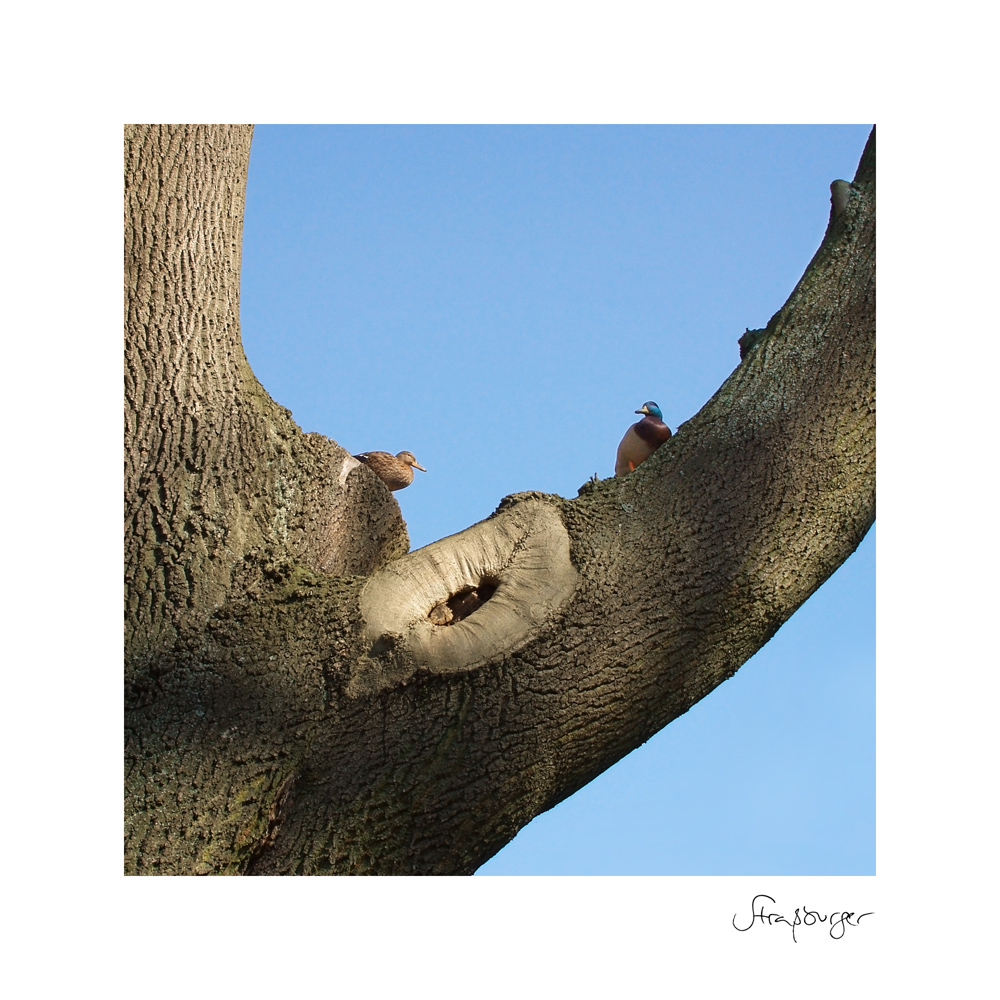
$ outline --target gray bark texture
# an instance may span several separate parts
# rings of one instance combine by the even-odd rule
[[[251,130],[249,126],[125,126],[125,695],[126,709],[125,870],[135,874],[470,874],[534,817],[576,791],[733,675],[856,548],[875,518],[875,133],[873,129],[853,183],[836,182],[828,232],[795,290],[765,328],[742,338],[743,361],[703,409],[630,476],[587,484],[575,499],[529,492],[506,497],[488,520],[412,554],[397,502],[379,479],[330,439],[302,432],[256,381],[241,348],[238,315],[243,206]]]

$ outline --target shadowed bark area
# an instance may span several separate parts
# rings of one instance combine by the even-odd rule
[[[764,330],[744,337],[744,360],[706,406],[631,476],[588,484],[574,500],[530,492],[507,497],[491,519],[410,555],[395,500],[366,468],[345,470],[343,449],[317,435],[303,435],[255,381],[240,348],[236,315],[240,228],[249,134],[245,127],[134,127],[126,133],[126,462],[126,663],[126,871],[138,873],[470,874],[529,822],[639,745],[734,673],[855,549],[875,517],[875,139],[873,130],[853,184],[835,184],[828,233],[794,292]]]

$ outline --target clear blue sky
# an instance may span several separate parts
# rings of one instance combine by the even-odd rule
[[[830,180],[853,177],[870,125],[776,127],[544,126],[392,126],[256,127],[251,156],[244,238],[241,319],[246,353],[259,379],[306,431],[320,431],[352,451],[409,449],[429,471],[398,496],[414,549],[483,519],[506,493],[534,489],[572,497],[591,474],[612,475],[616,445],[643,400],[657,400],[672,428],[695,414],[739,362],[737,339],[746,327],[761,328],[785,300],[821,240],[828,216]],[[875,870],[875,530],[849,560],[733,679],[570,799],[538,818],[482,869],[484,874],[872,874]]]

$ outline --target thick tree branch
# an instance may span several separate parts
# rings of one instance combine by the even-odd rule
[[[126,667],[135,670],[172,645],[180,632],[202,629],[208,616],[224,603],[232,588],[241,594],[280,574],[288,557],[325,572],[364,573],[408,549],[409,543],[397,503],[372,475],[339,476],[348,453],[320,435],[303,435],[286,409],[274,403],[254,377],[245,358],[239,334],[239,284],[246,175],[252,126],[132,126],[125,127],[125,511]]]
[[[208,600],[196,625],[174,624],[176,639],[137,669],[129,689],[127,867],[133,871],[292,873],[460,873],[473,871],[527,823],[628,753],[734,673],[857,546],[875,518],[875,140],[873,131],[853,185],[836,187],[827,237],[784,307],[745,346],[746,357],[709,403],[633,475],[589,485],[575,501],[536,493],[509,496],[490,520],[362,576],[329,575],[260,528],[283,570],[248,582],[229,570],[224,607]],[[242,451],[244,466],[255,470],[254,444]]]

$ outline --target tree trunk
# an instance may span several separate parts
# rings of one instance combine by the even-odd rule
[[[705,407],[631,476],[589,484],[575,500],[529,492],[506,497],[488,520],[412,554],[397,503],[383,484],[332,440],[302,432],[256,381],[242,352],[237,318],[243,201],[251,131],[249,126],[127,126],[125,134],[126,229],[126,870],[131,873],[366,874],[460,874],[473,872],[535,816],[568,796],[688,709],[751,657],[859,544],[875,517],[875,132],[870,137],[853,184],[836,183],[827,235],[789,300],[763,330],[743,338],[744,360]]]

